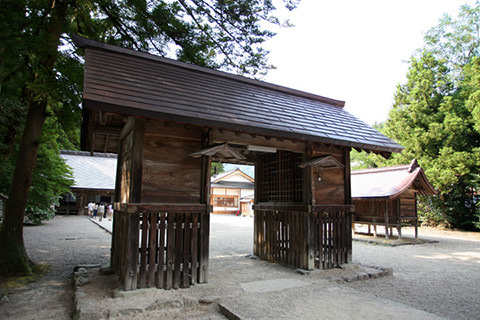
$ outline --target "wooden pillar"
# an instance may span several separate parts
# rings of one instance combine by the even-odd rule
[[[260,182],[263,180],[261,159],[257,154],[256,158],[255,167],[254,196],[254,215],[253,248],[253,254],[256,256],[261,256],[260,251],[260,223],[261,219],[260,218],[261,212],[255,209],[255,205],[257,205],[260,201],[261,187]]]
[[[145,128],[144,120],[130,117],[120,133],[119,148],[117,158],[117,170],[115,188],[115,200],[120,203],[141,202],[141,190],[143,163],[143,151]],[[138,254],[138,222],[134,218],[125,220],[128,225],[127,229],[129,236],[125,235],[128,245],[133,245],[134,241],[131,234],[136,228],[137,238],[136,249],[131,248],[124,252],[119,252],[123,245],[115,243],[123,236],[115,236],[115,232],[118,230],[117,226],[116,215],[113,216],[113,231],[111,249],[111,267],[115,269],[117,268],[116,262],[120,261],[119,255]],[[128,181],[123,181],[126,175],[131,179]],[[124,166],[126,160],[131,165],[128,167]],[[133,257],[128,256],[127,259],[138,260]],[[123,185],[129,183],[126,187],[122,188]],[[128,283],[124,283],[126,287]],[[126,172],[121,171],[126,170]]]
[[[131,181],[130,190],[130,196],[128,202],[132,202],[141,203],[141,196],[143,172],[143,160],[144,156],[143,154],[145,135],[145,123],[144,119],[135,119],[135,126],[132,155]]]
[[[389,240],[389,213],[387,200],[383,200],[384,208],[385,216],[385,239],[388,240]]]
[[[417,194],[416,191],[414,195],[415,213],[415,239],[419,238],[418,237],[418,221],[417,204]]]
[[[307,204],[308,211],[303,214],[305,233],[303,241],[304,254],[303,261],[303,269],[312,270],[315,268],[315,216],[311,209],[314,203],[313,196],[314,191],[313,189],[314,185],[313,182],[314,180],[312,166],[306,166],[303,170],[303,202]],[[312,158],[313,152],[312,144],[307,144],[303,160],[306,161]]]
[[[211,173],[211,156],[204,156],[201,157],[201,170],[200,203],[206,204],[206,212],[200,215],[200,238],[199,240],[201,249],[199,253],[200,255],[199,259],[200,263],[198,273],[198,283],[204,283],[208,282],[209,251],[209,242],[210,220],[210,190],[211,183],[210,179]],[[208,148],[210,145],[210,133],[209,129],[204,129],[202,132],[202,148]]]
[[[344,164],[345,164],[344,171],[344,177],[345,199],[345,205],[352,205],[353,201],[351,195],[351,177],[350,158],[350,154],[351,148],[343,148]],[[347,263],[352,262],[352,234],[350,230],[346,230],[346,235],[345,233],[347,248],[346,259]],[[343,213],[348,216],[347,219],[348,223],[351,224],[353,212],[347,212]]]
[[[137,271],[138,261],[139,239],[139,215],[135,214],[128,214],[127,223],[128,223],[127,234],[123,236],[126,237],[126,249],[124,253],[119,254],[126,254],[126,260],[124,274],[125,275],[123,285],[125,291],[137,289]]]

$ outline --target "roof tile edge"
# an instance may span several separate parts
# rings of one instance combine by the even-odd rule
[[[60,154],[63,155],[73,155],[77,156],[94,157],[113,158],[117,159],[117,154],[111,153],[101,153],[97,152],[93,153],[93,154],[88,151],[67,150],[60,150]]]

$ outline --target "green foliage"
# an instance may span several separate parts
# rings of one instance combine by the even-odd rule
[[[37,161],[33,179],[32,187],[30,188],[26,211],[26,215],[25,220],[31,223],[38,224],[53,217],[55,213],[55,206],[59,206],[59,195],[70,193],[70,187],[73,182],[73,177],[71,172],[59,154],[60,146],[58,136],[58,132],[60,132],[59,123],[51,118],[47,118],[42,134],[39,152],[37,157]]]
[[[263,75],[274,66],[269,65],[267,59],[268,52],[262,48],[262,44],[276,34],[264,28],[267,24],[288,25],[288,21],[282,22],[272,14],[275,8],[272,0],[181,0],[173,1],[143,0],[119,0],[113,1],[95,0],[84,0],[80,3],[70,5],[68,22],[66,26],[66,33],[76,33],[94,39],[135,49],[141,51],[156,53],[163,56],[171,55],[172,50],[177,60],[218,69],[223,69],[250,76]],[[287,9],[294,10],[299,0],[283,0]]]
[[[428,31],[425,37],[425,45],[424,49],[433,53],[438,60],[444,60],[451,71],[451,77],[457,77],[462,73],[464,66],[468,65],[474,58],[479,56],[480,52],[479,42],[480,18],[480,8],[478,0],[474,7],[467,5],[462,6],[460,11],[458,17],[454,18],[446,14],[443,17],[439,22],[439,24]]]
[[[38,224],[53,217],[55,213],[55,205],[58,205],[59,196],[70,192],[70,187],[73,181],[70,169],[66,165],[60,155],[61,146],[59,142],[59,132],[62,132],[58,121],[53,118],[47,118],[43,131],[31,188],[30,189],[25,215],[25,221],[29,223]],[[0,192],[6,194],[8,193],[18,152],[18,144],[15,144],[14,149],[8,157],[4,153],[0,158]],[[5,148],[5,144],[0,146]]]
[[[480,2],[473,8],[464,5],[457,20],[445,16],[436,27],[429,31],[425,39],[425,47],[410,59],[410,64],[406,83],[398,86],[393,107],[383,128],[382,132],[405,147],[402,153],[393,155],[390,159],[381,159],[377,156],[362,155],[364,163],[371,167],[410,163],[415,157],[424,169],[429,180],[440,193],[437,197],[420,199],[420,214],[423,219],[435,223],[441,223],[454,227],[466,229],[478,228],[480,215],[478,202],[474,195],[480,191],[479,175],[480,169],[480,63],[479,59],[480,37],[478,32],[480,25]]]
[[[216,175],[225,171],[224,168],[223,164],[218,162],[212,162],[211,169],[211,176],[212,176]]]
[[[161,1],[157,0],[99,0],[61,1],[3,0],[0,17],[0,192],[8,194],[14,170],[29,103],[42,100],[46,102],[48,115],[43,129],[36,166],[26,209],[26,219],[31,222],[38,223],[54,216],[53,206],[58,202],[59,195],[68,192],[70,173],[58,154],[60,149],[75,149],[79,146],[83,73],[82,51],[73,48],[69,35],[74,33],[105,42],[165,56],[174,56],[179,60],[213,68],[220,68],[251,76],[261,76],[273,67],[267,63],[267,53],[261,45],[275,34],[265,28],[265,22],[281,25],[289,23],[280,21],[272,14],[275,8],[271,0],[212,1],[194,0]],[[61,34],[59,39],[51,39],[56,18],[60,22]],[[60,11],[53,10],[52,4],[57,7],[63,3],[67,6],[65,15],[56,16]],[[291,10],[298,4],[297,0],[283,0],[286,7]],[[50,49],[59,40],[62,44],[56,49],[57,55],[53,56]],[[44,62],[54,59],[53,69],[46,68]]]

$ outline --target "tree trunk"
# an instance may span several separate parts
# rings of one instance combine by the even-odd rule
[[[23,235],[23,224],[29,188],[31,184],[39,146],[39,141],[45,117],[46,103],[40,102],[31,102],[29,108],[24,133],[16,166],[6,205],[3,225],[0,234],[0,248],[2,248],[0,255],[0,274],[27,274],[31,273],[29,260],[24,246]]]
[[[48,96],[49,92],[42,92],[28,91],[29,107],[19,154],[5,210],[4,221],[0,233],[0,275],[18,275],[31,273],[31,264],[25,249],[23,237],[23,224],[29,189],[31,185],[39,147],[41,133],[46,116],[47,100],[44,96]],[[45,43],[46,50],[38,47],[38,52],[29,53],[41,55],[40,66],[41,70],[35,70],[35,82],[44,85],[50,81],[54,81],[54,66],[57,55],[60,35],[64,25],[66,10],[68,6],[68,1],[55,1],[51,13],[51,17],[45,25],[45,29],[48,34]],[[43,70],[47,71],[47,76]]]

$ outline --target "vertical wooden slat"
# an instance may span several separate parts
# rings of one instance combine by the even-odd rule
[[[183,259],[182,263],[183,267],[182,273],[183,277],[181,283],[181,287],[184,288],[189,287],[191,274],[190,264],[191,260],[190,246],[191,238],[191,233],[192,229],[191,224],[191,214],[184,214],[184,232],[183,237],[184,235],[183,244]]]
[[[139,288],[146,288],[146,281],[147,259],[147,248],[148,226],[148,213],[144,212],[141,215],[141,236],[140,259],[139,282]]]
[[[336,231],[337,234],[336,239],[335,247],[336,255],[334,267],[340,266],[341,262],[341,238],[343,233],[342,232],[342,226],[340,212],[336,211],[338,212],[335,212],[336,222],[335,222],[337,226]]]
[[[202,213],[200,217],[200,248],[199,252],[200,256],[200,265],[198,277],[199,283],[204,283],[208,282],[208,260],[209,238],[209,223],[210,217],[209,213]]]
[[[165,288],[170,290],[173,286],[173,270],[175,247],[175,222],[174,218],[176,217],[170,211],[167,215],[167,250],[166,273],[166,283]]]
[[[191,246],[192,256],[191,277],[192,277],[191,282],[193,284],[197,283],[198,279],[197,277],[199,264],[198,261],[198,249],[199,245],[198,238],[198,213],[194,213],[193,215],[192,224],[192,237]]]
[[[174,273],[173,288],[177,290],[180,286],[181,280],[181,265],[182,261],[183,239],[183,214],[175,213],[175,246],[174,269]]]
[[[293,219],[294,219],[293,215],[287,215],[286,218],[288,222],[289,234],[289,239],[288,243],[289,245],[287,253],[288,255],[287,259],[287,263],[290,265],[293,265],[294,263],[294,248],[293,244],[294,234],[294,224]]]
[[[322,215],[323,217],[323,212],[318,212],[318,227],[317,225],[318,231],[318,268],[321,269],[323,268],[322,262],[323,256],[323,222]]]
[[[332,257],[332,245],[333,241],[332,236],[332,223],[330,214],[327,214],[326,218],[327,220],[327,226],[328,230],[327,231],[328,239],[327,251],[328,249],[327,260],[327,268],[332,268],[332,263],[331,265]]]
[[[159,232],[158,255],[158,262],[156,286],[159,288],[165,288],[165,278],[164,267],[166,262],[165,259],[165,250],[166,216],[166,212],[161,212],[159,216],[160,221],[159,222]]]
[[[155,287],[155,283],[156,263],[158,261],[157,256],[158,249],[158,245],[157,218],[158,214],[159,213],[155,212],[150,213],[149,236],[148,266],[148,287]]]
[[[138,265],[139,227],[139,216],[136,214],[128,214],[127,219],[127,223],[126,246],[125,255],[126,257],[124,273],[125,274],[124,283],[124,289],[125,291],[137,289],[137,271]]]
[[[307,258],[306,256],[307,262],[307,270],[313,270],[315,267],[315,218],[313,213],[309,212],[305,215],[307,215],[306,219],[307,237],[307,246],[306,250]]]
[[[387,201],[382,202],[384,203],[385,221],[385,239],[388,240],[389,238],[389,213],[388,206],[386,202]]]

